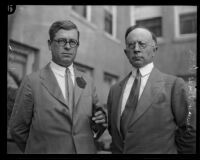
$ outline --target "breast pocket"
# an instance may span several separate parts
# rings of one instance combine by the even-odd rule
[[[170,111],[169,110],[171,107],[170,99],[169,96],[168,96],[164,93],[162,92],[156,95],[155,95],[152,105],[151,103],[151,108],[155,110],[154,111],[159,113],[161,116],[163,111],[164,112],[166,113]]]
[[[167,98],[165,93],[158,93],[158,95],[156,95],[154,100],[153,103],[154,104],[159,104],[167,102]]]

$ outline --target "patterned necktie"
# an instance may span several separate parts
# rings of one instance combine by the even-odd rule
[[[66,102],[69,108],[70,114],[72,115],[74,100],[74,86],[72,81],[71,74],[68,68],[66,68],[66,75],[65,73],[66,77],[65,81],[66,89]]]
[[[127,101],[126,105],[121,117],[120,124],[120,128],[123,138],[125,137],[125,134],[127,130],[128,124],[129,121],[131,117],[133,117],[134,112],[136,108],[138,101],[140,87],[141,81],[141,75],[139,69],[137,69],[137,73],[133,84]]]

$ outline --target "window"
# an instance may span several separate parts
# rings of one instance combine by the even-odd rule
[[[158,37],[162,37],[162,19],[161,17],[157,17],[155,18],[146,19],[140,20],[136,20],[136,24],[139,25],[145,26],[146,27],[150,30]]]
[[[90,5],[73,5],[71,6],[70,7],[72,12],[70,12],[70,15],[75,16],[73,17],[77,18],[82,21],[82,19],[85,23],[85,20],[89,22],[91,22],[91,20],[92,6]]]
[[[173,37],[177,40],[191,39],[196,39],[197,33],[197,6],[174,6],[174,19],[175,37]]]
[[[180,14],[180,34],[187,34],[196,33],[197,31],[197,14],[195,13],[187,13],[183,14]]]
[[[38,54],[39,50],[30,46],[24,44],[11,40],[9,42],[9,51],[8,55],[9,59],[8,58],[9,62],[8,70],[10,70],[16,74],[18,76],[19,80],[22,80],[25,75],[37,70],[39,67],[39,59]]]
[[[87,17],[87,7],[83,5],[82,6],[80,5],[73,5],[72,8],[74,11],[85,18]]]
[[[104,31],[110,35],[115,38],[116,36],[116,23],[117,17],[116,19],[117,14],[115,13],[117,13],[116,6],[104,6],[104,11],[103,9],[104,13]]]
[[[106,10],[104,11],[105,15],[104,17],[105,27],[104,28],[106,32],[107,32],[112,35],[113,31],[112,29],[113,23],[113,19],[112,21],[113,17],[112,19],[112,14]]]

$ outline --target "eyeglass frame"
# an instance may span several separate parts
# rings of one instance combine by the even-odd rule
[[[70,48],[74,48],[78,46],[79,45],[79,41],[78,41],[74,39],[69,39],[69,40],[62,38],[58,38],[60,39],[53,39],[53,41],[57,42],[58,45],[62,47],[66,46],[67,43],[69,43]],[[75,46],[71,46],[70,41],[71,40],[72,40],[76,42],[76,45]],[[62,46],[59,41],[61,40],[65,40],[61,42],[65,42],[64,43]]]
[[[126,44],[126,45],[128,49],[135,49],[136,45],[137,42],[139,47],[141,50],[147,49],[146,48],[147,46],[151,46],[154,47],[154,45],[152,45],[145,43],[141,41],[136,41],[132,43],[127,44],[129,43]],[[130,47],[130,45],[133,45],[133,47]],[[139,44],[142,43],[144,44]],[[143,45],[145,46],[142,46]]]

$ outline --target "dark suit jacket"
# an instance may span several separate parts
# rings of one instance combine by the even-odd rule
[[[84,83],[79,81],[81,84],[77,85],[77,81],[75,79],[75,103],[72,117],[69,110],[56,79],[48,64],[46,67],[25,77],[19,89],[16,99],[10,123],[11,129],[11,134],[13,138],[22,151],[26,153],[89,153],[96,153],[96,149],[90,124],[90,119],[92,115],[92,106],[99,107],[96,91],[89,78],[81,72],[75,69],[75,77],[82,77],[86,83],[84,87]]]
[[[130,75],[130,74],[123,80],[115,85],[111,87],[109,94],[108,101],[108,128],[110,133],[112,137],[111,149],[113,153],[141,154],[165,154],[188,153],[195,153],[196,140],[196,136],[195,129],[189,124],[187,124],[188,104],[186,91],[185,84],[183,80],[174,76],[169,75],[162,73],[157,69],[153,68],[143,92],[139,100],[138,105],[134,114],[130,119],[127,125],[127,129],[124,141],[120,132],[120,115],[122,94],[126,83]]]

